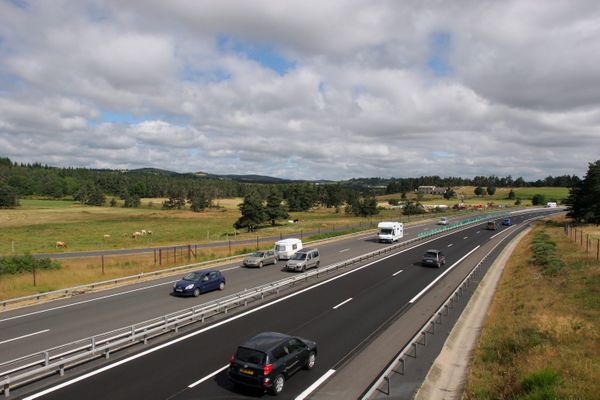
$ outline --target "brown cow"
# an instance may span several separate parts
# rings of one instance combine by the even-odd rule
[[[55,246],[57,248],[67,248],[67,246],[66,242],[60,241],[56,241]]]

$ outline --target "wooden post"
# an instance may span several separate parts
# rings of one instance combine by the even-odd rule
[[[589,234],[586,234],[586,252],[589,252]]]
[[[257,234],[256,239],[256,250],[260,249],[259,248],[259,238]]]
[[[583,243],[583,231],[580,231],[580,244],[582,247]]]
[[[162,265],[162,248],[159,248],[159,265]]]
[[[33,285],[36,286],[36,268],[34,264],[32,271],[33,275]]]
[[[600,260],[600,239],[598,239],[597,244],[597,260]]]
[[[173,258],[175,264],[176,262],[177,249],[174,245],[173,250]]]
[[[231,256],[231,241],[228,237],[228,242],[229,256]]]
[[[191,244],[188,244],[188,262],[191,258]]]
[[[155,248],[153,252],[154,254],[154,265],[156,265],[157,257],[156,250]]]
[[[102,272],[103,276],[105,274],[105,270],[104,255],[101,255],[101,260]]]

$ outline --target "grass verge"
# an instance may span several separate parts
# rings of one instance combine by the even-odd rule
[[[600,333],[598,324],[600,320],[600,264],[595,258],[579,249],[565,236],[561,220],[539,222],[517,247],[506,267],[494,300],[485,322],[480,342],[476,351],[464,395],[466,399],[596,399],[600,389]]]

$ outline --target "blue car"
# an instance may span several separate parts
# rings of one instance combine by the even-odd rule
[[[504,226],[509,226],[511,225],[511,221],[510,218],[504,218],[502,224]]]
[[[196,297],[203,293],[214,290],[224,290],[226,281],[221,271],[215,270],[208,270],[204,271],[197,271],[188,273],[180,280],[173,285],[173,295],[192,296]]]

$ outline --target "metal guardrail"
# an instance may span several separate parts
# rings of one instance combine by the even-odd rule
[[[67,297],[74,294],[78,294],[84,291],[107,285],[112,285],[123,282],[139,280],[143,278],[160,275],[201,266],[224,263],[233,260],[245,257],[252,253],[241,254],[217,259],[183,265],[155,271],[146,272],[119,278],[85,284],[72,287],[25,296],[10,299],[0,300],[0,304],[4,309],[9,304],[30,300],[38,300],[44,297]],[[312,244],[330,240],[332,237],[306,242]],[[348,236],[360,233],[364,235],[364,231],[350,234]],[[371,230],[371,228],[365,230]]]
[[[9,398],[11,389],[58,372],[62,376],[66,369],[99,357],[109,358],[111,353],[138,343],[147,343],[148,339],[170,332],[177,332],[180,327],[197,322],[203,322],[210,317],[227,312],[238,307],[245,306],[254,301],[261,300],[266,296],[279,293],[282,289],[293,286],[312,277],[317,277],[395,250],[401,247],[412,245],[437,234],[492,218],[488,215],[477,218],[470,218],[468,223],[456,224],[404,242],[393,245],[341,262],[309,271],[243,291],[203,304],[126,327],[79,340],[12,360],[0,363],[0,376],[4,377],[0,382],[0,391]]]
[[[416,358],[418,345],[427,346],[427,336],[435,334],[435,326],[442,324],[442,317],[449,316],[449,311],[464,293],[470,285],[476,282],[476,286],[488,270],[482,267],[484,263],[495,249],[510,236],[508,235],[494,245],[459,284],[455,290],[450,294],[444,302],[421,327],[408,343],[393,359],[388,366],[363,395],[360,400],[371,400],[376,392],[391,396],[391,377],[395,375],[403,375],[405,370],[405,360],[407,357]],[[523,221],[523,224],[539,218],[541,217],[535,217]]]

